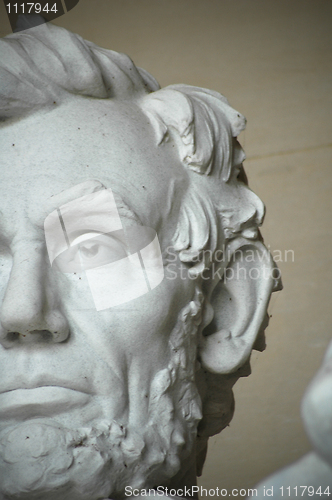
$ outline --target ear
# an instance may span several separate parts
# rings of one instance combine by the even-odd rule
[[[228,246],[230,257],[224,265],[224,269],[221,281],[219,276],[219,280],[215,286],[209,300],[214,312],[214,316],[210,324],[203,330],[199,345],[198,353],[202,366],[209,371],[218,374],[227,374],[235,371],[243,365],[249,358],[257,337],[265,323],[268,304],[272,291],[281,289],[281,282],[278,270],[270,253],[261,241],[248,241],[243,238],[239,238]]]

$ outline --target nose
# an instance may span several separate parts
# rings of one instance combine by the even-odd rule
[[[27,343],[43,341],[62,342],[68,338],[69,332],[68,324],[66,319],[58,308],[58,303],[49,283],[49,278],[43,256],[43,252],[35,248],[27,258],[27,252],[16,252],[13,257],[13,264],[7,285],[1,309],[0,342],[6,348],[13,347],[19,343]]]

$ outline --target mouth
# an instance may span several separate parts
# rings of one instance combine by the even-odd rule
[[[20,388],[7,391],[0,394],[0,419],[19,418],[19,419],[39,416],[44,417],[49,417],[57,414],[77,407],[81,407],[87,404],[91,398],[91,394],[68,388],[55,385],[45,385],[33,388]]]

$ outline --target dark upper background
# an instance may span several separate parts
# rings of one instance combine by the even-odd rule
[[[267,331],[267,349],[265,353],[254,353],[252,361],[253,373],[248,379],[241,380],[235,388],[236,412],[231,425],[219,436],[211,439],[207,461],[200,484],[207,488],[248,488],[274,470],[296,459],[310,448],[301,424],[299,406],[306,386],[319,366],[330,337],[332,313],[330,287],[332,282],[331,263],[331,176],[332,142],[331,134],[332,82],[331,73],[332,3],[328,0],[81,0],[73,10],[56,20],[56,24],[67,28],[104,47],[129,54],[136,64],[150,71],[163,86],[174,83],[185,83],[214,89],[225,95],[248,119],[247,129],[240,138],[248,157],[245,163],[251,187],[265,202],[268,210],[263,230],[266,242],[274,251],[280,250],[283,260],[277,263],[283,272],[284,291],[274,296],[270,305],[271,325]],[[0,37],[11,32],[2,2],[0,8]],[[291,253],[285,254],[286,250],[294,250],[294,263]]]

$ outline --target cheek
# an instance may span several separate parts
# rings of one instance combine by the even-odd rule
[[[186,306],[193,297],[195,288],[195,282],[187,277],[184,267],[182,274],[179,270],[171,276],[167,271],[163,280],[157,287],[145,294],[126,303],[98,311],[96,309],[89,284],[84,273],[66,274],[57,273],[57,284],[61,297],[64,309],[70,322],[79,323],[79,330],[83,330],[93,343],[108,346],[121,352],[129,352],[133,354],[140,352],[145,353],[147,349],[151,350],[153,345],[159,345],[162,350],[167,346],[169,335],[174,327],[175,323],[182,308]]]
[[[162,283],[153,290],[149,292],[145,295],[132,301],[125,305],[112,308],[105,313],[108,317],[109,324],[113,325],[113,333],[119,333],[122,343],[128,343],[128,347],[133,345],[136,350],[144,351],[148,346],[150,347],[155,343],[167,345],[170,334],[178,318],[180,312],[188,303],[193,298],[195,286],[192,281],[187,282],[181,279],[169,280],[165,277]]]
[[[10,254],[9,254],[7,250],[0,247],[0,305],[3,301],[3,300],[8,282],[9,282],[10,275],[12,267],[12,258]]]
[[[63,273],[59,271],[51,271],[48,281],[50,289],[56,289],[62,304],[64,311],[69,314],[73,312],[77,313],[82,312],[87,312],[92,313],[96,310],[91,291],[86,276],[84,272],[67,273]]]
[[[172,331],[181,311],[193,298],[195,289],[195,282],[186,276],[186,269],[184,273],[177,272],[177,276],[170,279],[169,273],[165,272],[165,277],[161,285],[151,292],[151,302],[150,315],[151,321],[154,321],[159,328],[165,330],[166,328],[170,334]]]

